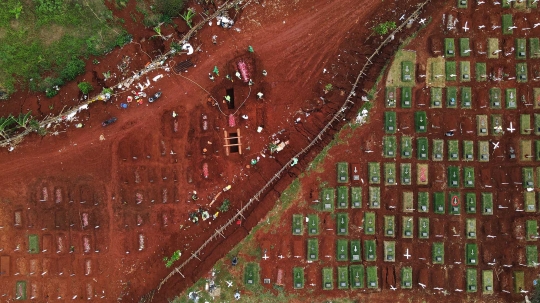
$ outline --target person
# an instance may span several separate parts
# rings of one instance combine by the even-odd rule
[[[267,71],[265,70],[262,71],[263,76],[267,76]]]
[[[212,81],[214,81],[215,78],[214,77],[210,72],[209,75],[209,79]]]

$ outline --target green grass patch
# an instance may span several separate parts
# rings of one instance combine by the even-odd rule
[[[465,248],[465,255],[466,265],[477,265],[478,263],[478,247],[476,243],[466,243]]]
[[[499,136],[503,134],[503,120],[502,115],[498,114],[492,114],[491,117],[491,131],[494,136]]]
[[[303,216],[300,214],[293,214],[292,219],[292,234],[295,235],[302,235],[303,233],[303,226],[302,222],[303,220]]]
[[[372,209],[379,209],[381,205],[381,199],[380,188],[378,187],[369,186],[369,207]]]
[[[348,289],[349,287],[349,278],[348,267],[346,266],[340,266],[337,269],[338,278],[337,276],[338,285],[338,289]]]
[[[445,212],[445,196],[443,192],[434,192],[433,195],[434,209],[434,213],[439,214],[444,214]]]
[[[475,186],[475,176],[474,167],[464,167],[463,171],[464,187],[469,188],[474,188]]]
[[[482,273],[482,280],[483,290],[483,294],[493,294],[493,282],[494,284],[493,275],[493,271],[491,270],[483,270]]]
[[[448,198],[449,206],[448,204],[449,210],[449,214],[454,215],[459,215],[461,211],[461,194],[458,192],[449,192],[448,194]]]
[[[470,62],[468,61],[461,61],[460,64],[460,78],[462,82],[469,82],[471,79],[471,71]]]
[[[348,261],[348,240],[344,239],[338,239],[336,243],[336,257],[337,261]]]
[[[400,165],[401,181],[402,185],[411,185],[412,183],[412,172],[411,163],[401,163]]]
[[[445,57],[449,58],[454,57],[455,57],[455,43],[454,38],[445,38],[444,41],[445,53]]]
[[[448,166],[447,169],[447,183],[448,187],[453,187],[455,188],[460,186],[459,173],[459,167],[457,166]]]
[[[446,61],[445,64],[445,69],[446,81],[456,81],[457,79],[457,73],[456,62],[454,61]]]
[[[540,161],[540,140],[535,140],[535,152],[536,150],[535,156],[536,154],[535,159],[536,161]],[[538,182],[540,182],[540,175],[538,175],[537,178]],[[540,187],[540,185],[537,185],[537,187]]]
[[[362,206],[362,188],[360,187],[352,187],[351,190],[351,202],[352,208],[361,208]]]
[[[506,109],[517,109],[517,92],[515,88],[509,88],[505,90]]]
[[[329,267],[327,267],[322,269],[322,276],[323,290],[332,290],[334,287],[333,268]]]
[[[442,88],[438,87],[432,87],[430,91],[430,100],[431,108],[442,108]]]
[[[466,211],[468,214],[472,214],[476,213],[476,195],[474,192],[470,192],[465,194],[466,210]]]
[[[488,38],[487,53],[487,57],[490,59],[495,59],[499,58],[499,53],[497,52],[495,52],[499,50],[499,42],[498,38]]]
[[[385,162],[384,164],[385,180],[385,184],[386,186],[395,185],[397,184],[397,175],[396,164],[392,162]]]
[[[405,159],[409,159],[412,158],[413,147],[412,146],[412,137],[410,136],[402,136],[401,139],[401,147],[400,145],[401,153],[401,157]]]
[[[378,282],[377,267],[375,266],[367,266],[366,270],[367,280],[367,288],[372,288],[370,289],[378,288]]]
[[[444,150],[444,140],[438,139],[434,139],[433,142],[433,153],[432,157],[433,161],[441,161],[443,160]]]
[[[403,209],[401,210],[404,212],[413,212],[414,210],[414,196],[413,192],[409,191],[403,191],[402,194]]]
[[[338,213],[336,217],[337,231],[337,235],[348,235],[348,229],[349,217],[348,213]]]
[[[537,241],[538,235],[537,228],[537,221],[535,220],[527,220],[526,223],[526,240],[529,241]]]
[[[463,141],[463,157],[465,161],[473,161],[474,159],[474,142],[472,141],[467,140]]]
[[[459,42],[460,44],[460,56],[465,57],[469,57],[471,52],[470,46],[470,42],[469,38],[460,38]]]
[[[520,140],[520,160],[523,161],[531,161],[534,157],[532,153],[533,153],[532,146],[532,141],[530,140]]]
[[[348,176],[349,171],[349,167],[348,162],[338,162],[337,165],[337,182],[340,183],[348,183],[349,181],[349,174]]]
[[[339,186],[337,189],[337,209],[344,209],[348,208],[349,204],[349,187],[345,186]]]
[[[533,130],[531,124],[531,118],[530,114],[521,114],[520,117],[520,134],[525,135],[530,135]]]
[[[25,281],[16,281],[15,298],[15,300],[26,300],[27,298],[27,282]]]
[[[397,144],[396,137],[394,136],[384,136],[383,139],[383,156],[387,158],[393,158],[396,156],[397,150]]]
[[[250,262],[245,264],[244,269],[244,284],[247,286],[255,286],[259,285],[259,264]]]
[[[417,156],[418,160],[428,160],[429,151],[429,147],[428,140],[426,137],[420,137],[418,138],[417,139]]]
[[[474,218],[467,218],[466,221],[466,238],[469,239],[476,239],[477,235],[477,230],[476,219]]]
[[[489,141],[478,141],[478,151],[479,161],[482,162],[489,162]]]
[[[376,231],[376,214],[373,212],[365,212],[364,215],[364,233],[367,235],[375,235]]]
[[[364,266],[362,265],[350,265],[349,268],[351,287],[353,289],[357,289],[364,288],[365,280]]]
[[[535,192],[531,192],[525,191],[523,192],[525,208],[525,212],[536,212]]]
[[[535,37],[536,38],[530,38],[529,40],[530,50],[529,48],[530,53],[529,55],[531,59],[535,59],[540,58],[540,39]]]
[[[471,109],[472,107],[472,92],[471,87],[461,87],[461,108],[466,109]]]
[[[361,244],[360,240],[351,240],[350,247],[351,262],[361,262]]]
[[[522,60],[526,59],[527,55],[526,44],[526,39],[524,38],[517,38],[515,39],[516,45],[516,59],[521,60]]]
[[[524,83],[528,81],[528,74],[527,63],[517,63],[516,66],[516,77],[517,77],[516,81],[519,83]]]
[[[396,257],[395,256],[395,250],[396,252],[395,245],[395,241],[385,241],[383,242],[384,252],[384,261],[387,262],[395,262]]]
[[[503,35],[509,35],[513,34],[513,29],[511,28],[513,25],[512,14],[506,14],[502,15],[502,29]],[[508,0],[504,0],[502,1],[506,1]]]
[[[538,249],[536,245],[527,245],[525,248],[526,254],[526,258],[527,266],[531,267],[535,267],[538,266]]]
[[[448,150],[448,160],[451,161],[458,161],[459,159],[459,141],[457,140],[447,140]]]
[[[386,82],[386,86],[411,87],[415,85],[415,75],[416,53],[415,51],[412,51],[400,49],[396,53],[393,60],[389,70]]]
[[[490,88],[489,93],[490,107],[493,109],[501,109],[502,107],[501,92],[500,88],[492,87],[494,88]]]
[[[434,58],[427,58],[427,66],[426,75],[427,85],[431,87],[445,87],[446,83],[444,75],[445,69],[445,58],[441,56]]]
[[[540,135],[540,114],[535,113],[534,116],[534,134],[538,136]]]
[[[410,87],[401,87],[401,107],[404,108],[411,108],[412,106],[412,88]]]
[[[467,288],[467,292],[476,292],[477,290],[478,285],[477,280],[477,269],[473,268],[467,268],[466,271]]]
[[[422,192],[418,192],[418,211],[421,212],[429,212],[429,194],[428,192],[420,191]]]
[[[534,188],[534,169],[531,167],[523,167],[522,170],[522,184],[523,188]]]
[[[468,0],[457,0],[457,7],[460,8],[466,9],[468,6]]]
[[[412,273],[412,267],[408,266],[406,267],[402,267],[400,272],[401,280],[401,288],[406,289],[412,289],[412,280],[413,282]]]
[[[369,184],[380,184],[381,176],[380,167],[380,163],[378,162],[370,162],[369,161],[368,166]]]
[[[321,192],[322,210],[325,211],[333,211],[335,206],[335,190],[332,188],[324,188]]]
[[[385,236],[390,237],[395,237],[395,216],[384,216],[384,232]]]
[[[293,270],[293,288],[296,289],[303,289],[304,287],[305,281],[304,272],[304,268],[300,267],[294,267]]]
[[[447,108],[457,108],[458,99],[457,96],[457,87],[453,86],[449,86],[448,88],[447,86],[446,97],[446,104]]]
[[[515,271],[513,271],[513,279],[514,293],[519,294],[520,294],[522,290],[525,290],[525,276],[523,271],[517,270]]]
[[[475,71],[476,81],[478,82],[482,82],[487,81],[487,67],[485,62],[478,62],[476,63],[475,64]]]
[[[421,239],[428,239],[429,237],[430,231],[429,222],[429,218],[425,217],[419,217],[418,220],[418,228],[419,232],[418,237]]]
[[[433,242],[432,245],[432,263],[435,264],[444,264],[444,243],[442,242]]]
[[[384,121],[385,121],[384,125],[385,133],[389,134],[393,134],[396,132],[396,128],[397,122],[396,112],[390,111],[386,111]]]
[[[526,3],[528,8],[537,8],[537,1],[533,0],[527,0]]]
[[[29,236],[28,234],[29,244],[29,253],[33,254],[37,254],[40,252],[39,243],[39,239],[38,235],[34,234],[30,234]]]
[[[307,240],[307,258],[305,258],[309,261],[314,261],[318,260],[319,254],[319,246],[318,239],[314,238],[310,238],[308,239]]]
[[[493,213],[493,197],[492,193],[487,193],[483,192],[485,193],[481,193],[482,205],[482,214],[485,215],[492,215]]]
[[[403,216],[402,219],[402,237],[405,238],[413,238],[414,226],[414,224],[413,217],[409,216]]]
[[[396,106],[396,87],[391,87],[387,86],[385,90],[386,94],[386,107],[389,108],[395,108]]]
[[[417,133],[425,133],[427,130],[427,115],[425,111],[417,111],[416,110],[414,120],[415,118],[415,129]],[[435,89],[434,87],[432,90]]]
[[[320,234],[319,233],[319,218],[317,214],[309,214],[308,216],[308,220],[307,224],[308,228],[308,234],[311,236]]]

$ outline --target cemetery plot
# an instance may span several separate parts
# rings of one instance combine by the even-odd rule
[[[356,184],[359,183],[361,175],[361,165],[358,163],[352,163],[351,166],[351,168],[352,182]]]
[[[444,214],[445,212],[445,196],[443,192],[435,192],[434,194],[433,192],[434,211],[434,213],[439,214]]]
[[[322,269],[322,277],[323,289],[326,290],[331,290],[334,288],[333,281],[333,268],[329,267],[326,267]]]
[[[459,43],[460,41],[460,56],[465,57],[469,57],[470,55],[471,50],[470,47],[470,43],[469,38],[465,38],[467,37],[463,38],[460,38]]]
[[[534,104],[533,103],[534,109],[536,109],[540,108],[540,88],[533,88],[533,92]]]
[[[457,73],[456,62],[454,61],[446,61],[445,64],[445,69],[446,81],[456,81],[457,79]]]
[[[429,153],[428,139],[424,137],[420,137],[418,138],[417,139],[417,156],[418,160],[428,160],[428,151]]]
[[[528,81],[528,77],[527,64],[525,63],[517,63],[516,66],[516,74],[517,82],[520,83],[524,83]]]
[[[391,163],[387,162],[388,163],[384,163],[385,181],[385,185],[387,186],[391,185],[395,185],[397,184],[396,179],[397,176],[396,167],[395,163]]]
[[[442,88],[438,87],[432,87],[430,91],[430,100],[431,108],[442,108]],[[455,67],[455,61],[454,63],[454,69]]]
[[[525,289],[525,276],[523,271],[515,270],[517,271],[513,271],[513,277],[514,285],[513,289],[514,293],[521,293],[522,290]]]
[[[384,216],[384,232],[385,236],[390,237],[394,237],[395,235],[395,216]]]
[[[380,184],[381,176],[380,167],[380,163],[378,162],[369,162],[368,164],[368,168],[369,184]]]
[[[534,182],[534,171],[532,167],[523,167],[522,170],[522,184],[523,188],[533,188],[535,183]]]
[[[489,141],[478,141],[478,151],[479,159],[477,159],[481,162],[489,162]]]
[[[444,264],[444,243],[442,242],[435,242],[433,243],[432,244],[432,263],[435,264]]]
[[[292,221],[292,234],[295,235],[302,235],[303,231],[303,226],[302,222],[303,220],[303,216],[300,214],[293,214]]]
[[[481,62],[477,62],[475,65],[475,69],[476,81],[478,82],[482,82],[487,80],[487,70],[486,63]]]
[[[349,204],[349,187],[345,186],[339,186],[337,189],[337,209],[344,209],[348,208]]]
[[[475,186],[475,178],[474,167],[464,167],[463,172],[464,178],[464,187],[469,188],[474,188]]]
[[[312,238],[308,239],[307,240],[307,260],[310,261],[314,261],[318,260],[319,250],[318,239]]]
[[[349,268],[350,278],[351,284],[351,288],[355,289],[364,288],[365,281],[364,266],[362,265],[350,265]]]
[[[28,237],[29,248],[28,252],[32,254],[37,254],[40,252],[39,243],[39,239],[38,235],[34,234],[30,234]]]
[[[520,133],[523,135],[530,135],[532,130],[533,130],[531,126],[531,116],[528,114],[521,114],[520,117]]]
[[[461,108],[466,109],[471,109],[472,107],[472,92],[470,87],[461,87]]]
[[[491,133],[496,136],[499,136],[503,134],[503,122],[502,115],[497,114],[493,114],[492,116],[491,114]]]
[[[303,289],[304,287],[305,280],[304,279],[304,268],[300,267],[294,267],[293,270],[293,281],[294,289]]]
[[[385,241],[383,242],[384,252],[384,261],[387,262],[395,262],[395,241]]]
[[[526,39],[522,38],[517,38],[515,39],[516,43],[516,59],[521,60],[527,59],[526,58],[527,51],[526,48]]]
[[[348,233],[349,214],[347,213],[338,213],[336,217],[337,229],[337,235],[347,235]]]
[[[401,211],[406,212],[413,212],[414,208],[414,196],[413,192],[408,191],[404,191],[402,194],[403,210]]]
[[[349,178],[348,173],[349,172],[348,163],[346,162],[340,162],[338,163],[337,164],[337,182],[340,183],[347,183],[349,182]]]
[[[427,130],[427,116],[425,111],[419,111],[415,112],[415,128],[417,133],[425,133]]]
[[[409,61],[402,61],[401,68],[401,80],[404,82],[410,82],[415,78],[414,73],[414,66],[413,62]]]
[[[535,59],[540,58],[540,39],[538,38],[529,38],[530,52],[530,58],[531,58]]]
[[[476,219],[474,218],[467,218],[466,221],[466,238],[469,239],[476,239],[477,235],[476,234],[477,227],[476,229]]]
[[[498,59],[499,57],[499,42],[498,38],[488,38],[487,53],[487,57],[490,59]]]
[[[466,272],[467,286],[467,292],[476,292],[478,284],[477,283],[477,269],[471,268],[467,268]]]
[[[429,202],[429,193],[427,192],[421,191],[423,192],[418,192],[418,211],[421,212],[428,212],[430,203]]]
[[[488,124],[487,115],[477,115],[477,135],[480,136],[487,136],[488,134]]]
[[[492,193],[481,193],[482,203],[482,214],[485,215],[492,215],[493,213],[493,197]]]
[[[455,56],[455,47],[454,38],[446,38],[444,39],[445,53],[445,57],[450,58]]]
[[[524,196],[525,212],[536,212],[536,205],[535,196],[535,192],[529,192],[525,191],[523,195]]]
[[[520,158],[518,158],[522,161],[531,161],[533,157],[532,144],[531,140],[520,140]]]
[[[376,261],[376,240],[364,240],[364,255],[365,253],[364,259],[367,261]]]
[[[529,241],[537,241],[538,236],[537,225],[537,221],[535,220],[527,220],[526,223],[526,240]]]
[[[364,215],[364,233],[367,235],[375,235],[375,234],[376,228],[375,230],[376,222],[376,216],[374,212],[365,212]]]
[[[460,214],[461,202],[461,196],[459,192],[450,192],[448,193],[449,205],[449,214],[454,215],[458,215]]]
[[[466,265],[477,265],[478,263],[478,247],[476,243],[467,243],[465,246],[465,255]]]
[[[378,278],[377,267],[375,266],[367,266],[366,270],[367,278],[367,287],[373,289],[378,288]]]
[[[308,228],[308,233],[310,236],[313,235],[318,235],[319,233],[319,218],[317,214],[312,214],[308,215],[308,220],[307,224]]]
[[[509,35],[513,33],[513,28],[512,30],[513,23],[512,18],[512,14],[505,14],[503,15],[502,16],[502,31],[504,35]]]
[[[466,210],[468,214],[472,214],[476,213],[476,194],[471,192],[465,194],[466,208]]]
[[[405,159],[410,159],[412,156],[413,149],[412,146],[412,137],[408,136],[402,136],[401,139],[401,147],[400,145],[401,153],[401,157]]]
[[[441,161],[443,160],[444,150],[444,140],[436,139],[434,139],[433,142],[433,153],[432,160],[435,161]]]
[[[411,185],[411,163],[402,163],[401,165],[400,163],[401,181],[402,185]]]
[[[413,282],[412,273],[412,267],[402,267],[401,270],[401,288],[406,289],[412,289],[412,280]]]
[[[482,277],[483,293],[486,294],[493,294],[494,287],[493,284],[494,280],[493,279],[493,271],[491,270],[482,270]]]
[[[389,108],[395,108],[396,106],[396,88],[387,86],[386,89],[386,107]]]
[[[457,166],[448,166],[447,169],[447,176],[448,186],[451,187],[459,187],[460,183],[459,176],[459,167]]]
[[[506,108],[509,109],[517,109],[517,102],[516,97],[517,99],[517,93],[515,88],[509,88],[505,90],[505,94]]]
[[[248,286],[258,285],[259,283],[259,264],[255,263],[247,263],[244,268],[244,284]]]
[[[426,74],[426,79],[429,80],[428,83],[429,86],[444,87],[445,85],[444,71],[445,67],[445,57],[438,57],[436,58],[428,58],[427,62],[428,70]]]
[[[535,161],[540,161],[540,140],[535,140],[535,148],[536,154]],[[539,181],[540,183],[540,180]]]
[[[335,190],[332,188],[324,188],[321,192],[322,210],[325,211],[332,211],[334,210],[335,200]]]
[[[337,269],[338,278],[337,276],[338,285],[338,289],[348,289],[349,287],[349,278],[348,267],[346,266],[340,266]]]
[[[407,216],[402,216],[402,237],[405,238],[413,238],[414,226],[414,224],[413,217]]]
[[[336,254],[337,258],[335,258],[339,261],[348,261],[348,240],[344,239],[338,239],[336,243]]]
[[[534,134],[538,136],[539,134],[540,136],[540,114],[535,113],[534,116]]]
[[[526,248],[526,258],[527,266],[532,267],[534,267],[538,265],[538,249],[536,245],[528,245],[524,248]]]
[[[350,243],[350,249],[351,261],[354,262],[360,262],[361,260],[361,244],[360,240],[351,240]]]
[[[412,88],[410,87],[401,87],[401,107],[407,109],[412,107]]]
[[[385,136],[383,139],[383,156],[387,158],[394,158],[396,154],[397,144],[396,137],[394,136]]]
[[[429,237],[430,232],[429,223],[429,218],[425,217],[419,217],[418,220],[418,227],[419,233],[418,237],[421,239],[428,239]]]
[[[351,203],[353,208],[361,208],[362,206],[362,188],[360,187],[351,187]]]
[[[369,207],[373,209],[379,209],[381,204],[381,200],[380,199],[381,197],[380,192],[380,188],[378,187],[374,187],[370,186],[369,189]]]
[[[15,293],[15,299],[18,300],[26,300],[27,298],[27,282],[25,281],[18,281],[16,282]]]
[[[453,86],[446,88],[446,107],[449,108],[457,108],[458,99],[457,96],[457,87]]]

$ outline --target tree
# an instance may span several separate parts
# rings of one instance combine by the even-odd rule
[[[534,285],[534,290],[532,294],[531,295],[530,302],[533,303],[540,303],[540,282],[537,278],[537,280],[534,280],[537,282],[535,286]]]
[[[86,82],[80,82],[78,85],[78,86],[80,90],[84,95],[88,95],[89,92],[93,90],[93,86],[90,83]]]
[[[85,71],[85,62],[78,58],[72,58],[67,64],[65,68],[61,71],[61,76],[62,80],[66,81],[70,81],[74,79]]]
[[[230,201],[227,199],[225,199],[221,205],[222,206],[218,207],[218,210],[223,213],[229,210],[230,206]]]
[[[396,28],[396,26],[395,22],[391,21],[386,21],[388,22],[381,23],[377,25],[373,28],[374,33],[378,34],[379,35],[383,35],[387,34],[389,30],[392,30]]]
[[[183,7],[184,4],[184,0],[157,0],[156,3],[156,10],[161,14],[166,17],[172,18],[178,16],[178,15]]]
[[[31,111],[25,114],[21,113],[20,112],[19,116],[13,118],[16,123],[18,126],[26,129],[30,121],[32,120]]]

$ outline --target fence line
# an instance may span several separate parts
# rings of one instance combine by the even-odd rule
[[[387,37],[371,55],[359,73],[346,99],[340,109],[336,112],[332,118],[318,134],[308,145],[289,160],[240,210],[229,220],[223,225],[211,236],[187,259],[180,265],[174,268],[160,283],[157,289],[159,291],[163,285],[176,273],[179,273],[183,276],[180,271],[185,266],[194,259],[194,255],[199,255],[206,246],[220,235],[222,235],[224,230],[231,225],[242,216],[242,213],[246,211],[255,201],[259,201],[260,196],[271,186],[273,185],[275,181],[279,180],[284,172],[293,166],[294,159],[299,157],[306,153],[316,144],[321,141],[323,136],[327,131],[348,109],[348,103],[355,104],[351,99],[355,95],[355,91],[360,81],[363,77],[368,66],[373,64],[371,61],[381,50],[385,46],[394,39],[394,35],[402,30],[405,25],[409,22],[417,19],[421,10],[432,0],[428,0],[418,5],[417,9]]]

